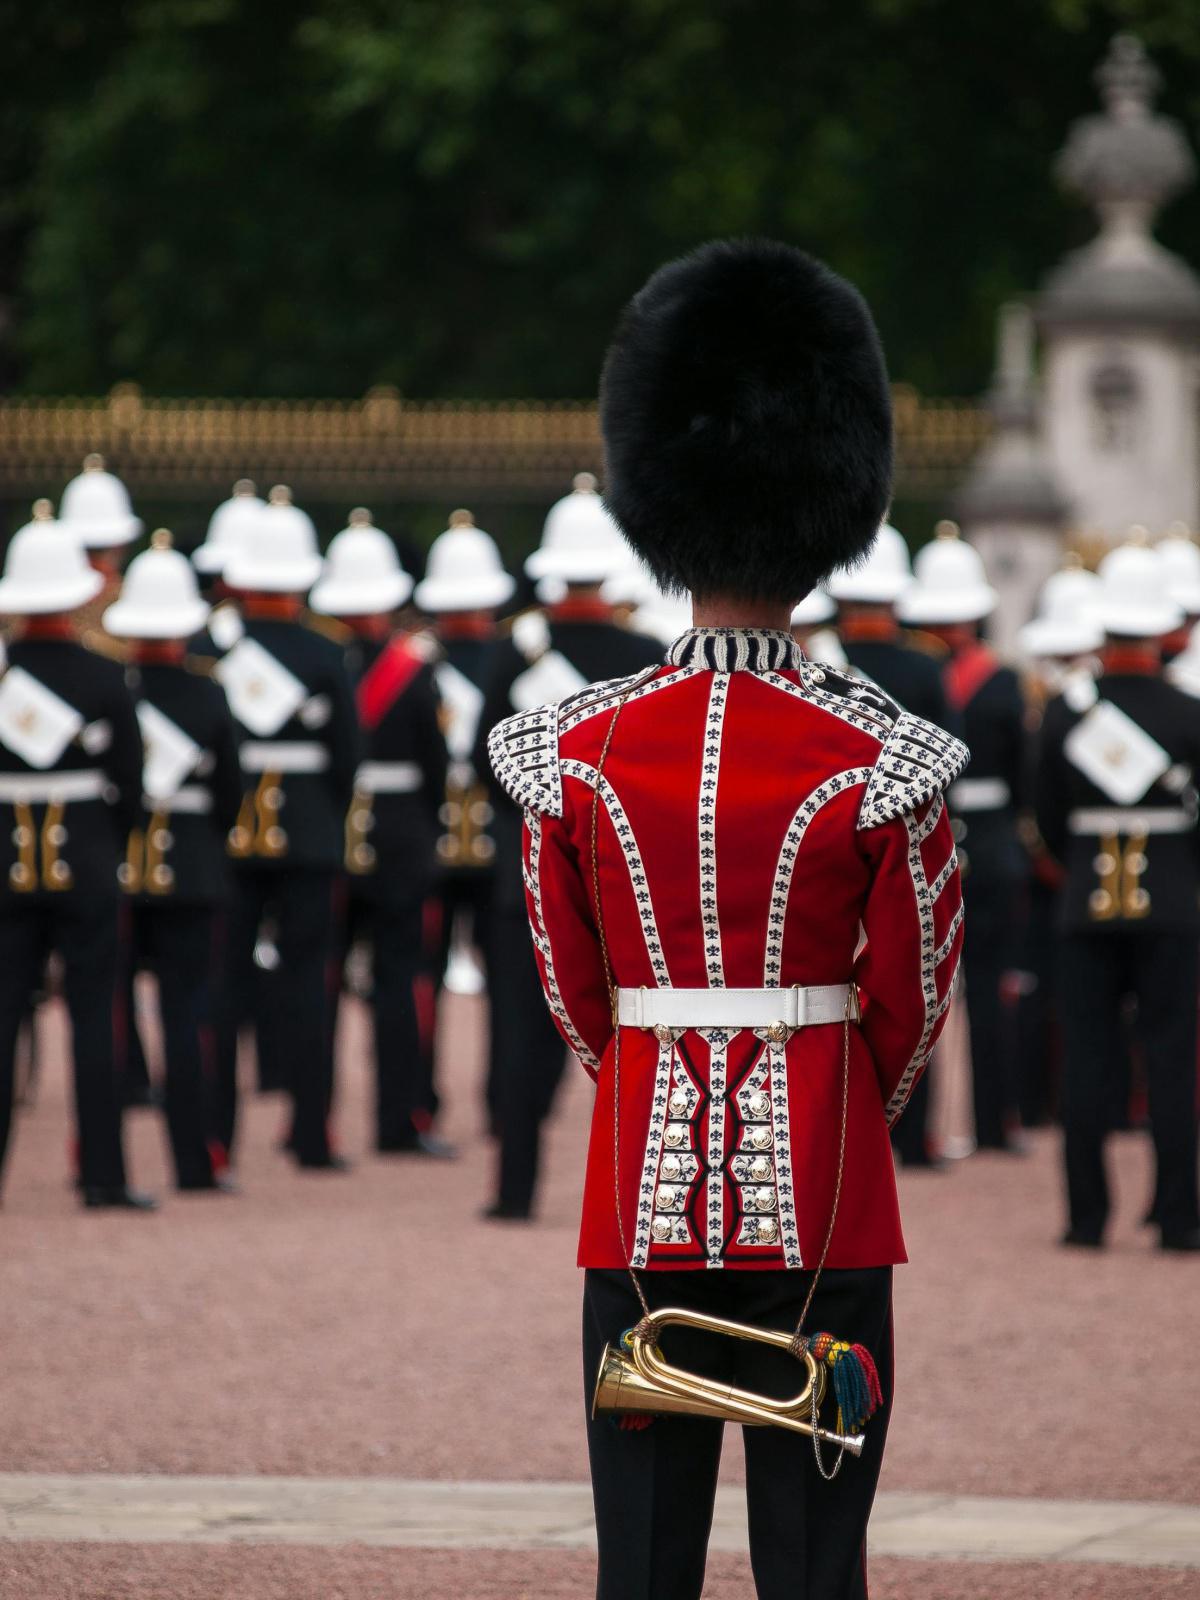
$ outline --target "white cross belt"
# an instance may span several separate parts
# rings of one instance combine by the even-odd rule
[[[640,1028],[660,1026],[693,1029],[716,1027],[740,1029],[765,1028],[780,1024],[789,1029],[842,1022],[848,1017],[856,1021],[860,1015],[857,990],[852,984],[760,988],[620,988],[617,992],[617,1018],[619,1025]]]
[[[416,793],[423,785],[423,775],[420,766],[414,761],[381,762],[369,761],[361,764],[357,770],[354,788],[370,795]]]

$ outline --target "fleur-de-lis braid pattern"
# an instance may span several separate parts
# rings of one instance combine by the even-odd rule
[[[829,677],[825,671],[806,663],[799,684],[773,671],[762,674],[761,681],[794,698],[818,706],[859,731],[873,737],[882,745],[893,727],[893,720],[886,710],[875,706],[876,697],[861,687],[842,695],[829,692],[822,687]]]
[[[935,966],[939,966],[949,957],[956,935],[964,920],[964,906],[960,903],[951,921],[946,937],[936,951],[934,959]]]
[[[649,1250],[657,1177],[668,1113],[674,1041],[667,1039],[660,1041],[638,1199],[633,1248],[630,1259],[632,1267],[646,1267]]]
[[[764,984],[769,987],[780,983],[787,907],[798,853],[808,826],[825,805],[849,789],[867,782],[872,770],[869,766],[846,770],[833,776],[813,790],[794,815],[785,835],[776,868],[769,912],[764,967]]]
[[[722,733],[730,682],[730,674],[717,672],[712,677],[705,728],[699,795],[699,869],[702,928],[707,977],[710,987],[725,987],[717,893],[716,832],[716,809]]]
[[[947,862],[930,883],[930,895],[932,900],[937,900],[950,881],[958,864],[956,851],[953,847]]]
[[[924,1009],[924,1024],[917,1048],[900,1078],[886,1108],[886,1117],[890,1127],[903,1110],[917,1076],[926,1063],[932,1031],[940,1014],[936,983],[937,954],[935,940],[933,903],[921,853],[920,827],[915,818],[906,814],[903,818],[909,840],[908,863],[917,903],[919,934],[920,979]]]
[[[725,1233],[725,1138],[729,1032],[718,1029],[700,1030],[710,1050],[709,1083],[706,1220],[707,1264],[709,1268],[722,1268]]]
[[[626,863],[648,955],[656,983],[659,987],[669,984],[670,977],[657,926],[648,882],[642,858],[633,830],[623,806],[607,778],[601,780],[600,797],[611,822]],[[589,764],[573,759],[563,759],[560,766],[564,775],[576,778],[594,790],[596,782],[596,769]]]
[[[599,1072],[600,1062],[587,1045],[571,1019],[562,996],[555,970],[551,944],[544,925],[539,871],[542,839],[542,818],[537,812],[529,811],[526,817],[529,839],[528,864],[524,871],[525,881],[531,895],[531,929],[534,945],[542,959],[545,975],[545,989],[551,1012],[560,1023],[580,1061],[594,1072]]]
[[[774,1140],[775,1181],[777,1190],[780,1239],[786,1268],[798,1268],[803,1265],[798,1232],[791,1160],[791,1146],[787,1083],[786,1046],[773,1043],[769,1047],[770,1079],[769,1091],[771,1099]]]
[[[565,700],[559,707],[558,725],[560,733],[564,734],[601,713],[614,710],[620,702],[632,675],[590,686]],[[625,705],[633,704],[698,674],[701,669],[697,667],[684,667],[669,671],[664,670],[627,694]]]
[[[503,788],[517,803],[532,811],[555,816],[562,816],[562,787],[558,759],[557,706],[544,706],[503,720],[490,731],[487,743],[489,760]]]

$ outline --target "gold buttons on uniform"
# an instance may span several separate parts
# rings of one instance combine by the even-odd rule
[[[151,836],[151,844],[156,848],[164,851],[171,848],[174,842],[173,836],[169,830],[163,829],[155,829]]]
[[[672,1041],[673,1030],[670,1026],[664,1023],[659,1023],[654,1026],[653,1031],[655,1038],[661,1043],[667,1043]]]
[[[1112,872],[1117,864],[1113,856],[1104,851],[1094,857],[1092,865],[1094,870],[1098,875],[1103,876]]]
[[[129,887],[136,881],[136,874],[134,868],[128,861],[124,861],[117,867],[117,874],[118,882],[124,887]]]
[[[168,866],[160,864],[152,868],[149,877],[150,887],[163,893],[173,886],[175,876],[173,870]]]
[[[762,1243],[774,1243],[778,1236],[778,1225],[774,1217],[759,1217],[755,1223],[755,1234],[758,1241]]]
[[[376,859],[376,850],[371,846],[364,843],[354,846],[352,853],[352,860],[355,867],[364,869],[374,866]]]
[[[285,830],[275,824],[265,829],[265,842],[268,849],[273,852],[283,850],[287,844],[287,836]]]
[[[682,1163],[677,1156],[669,1155],[662,1160],[661,1167],[661,1174],[663,1178],[673,1182],[681,1178],[683,1171]]]
[[[660,1217],[653,1221],[651,1230],[653,1239],[657,1242],[669,1242],[671,1235],[671,1224],[669,1219]]]
[[[753,1159],[750,1166],[750,1175],[753,1180],[760,1182],[770,1178],[772,1174],[771,1162],[768,1158],[760,1156]]]
[[[676,1090],[670,1095],[669,1110],[673,1116],[682,1117],[688,1115],[689,1105],[689,1098],[683,1090]]]
[[[671,1148],[680,1148],[685,1144],[687,1133],[686,1127],[678,1123],[668,1123],[665,1133],[665,1144]]]
[[[765,1034],[768,1041],[775,1044],[786,1043],[789,1033],[788,1025],[780,1020],[769,1025],[765,1030]]]
[[[13,887],[20,891],[28,891],[34,887],[34,873],[28,866],[15,862],[9,869],[9,880]]]
[[[1089,909],[1094,916],[1102,916],[1110,912],[1113,906],[1113,900],[1111,894],[1106,890],[1098,889],[1091,892],[1088,899]]]
[[[18,826],[12,832],[12,842],[19,847],[27,845],[32,842],[33,835],[32,830],[24,826]]]
[[[72,880],[70,870],[66,863],[57,860],[49,864],[46,870],[51,886],[57,888],[65,888],[69,886]]]

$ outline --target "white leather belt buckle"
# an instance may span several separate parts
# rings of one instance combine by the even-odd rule
[[[617,1020],[620,1025],[644,1029],[700,1029],[709,1027],[780,1030],[781,1036],[803,1027],[860,1019],[858,992],[852,984],[843,984],[752,989],[724,988],[620,988],[617,993]]]

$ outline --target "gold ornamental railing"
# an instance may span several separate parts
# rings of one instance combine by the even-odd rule
[[[354,401],[167,399],[144,396],[135,384],[120,384],[103,398],[0,398],[0,497],[26,497],[57,492],[90,450],[102,451],[136,495],[173,499],[223,497],[233,479],[247,473],[262,483],[287,481],[301,498],[375,497],[382,500],[539,500],[559,494],[576,470],[601,468],[596,406],[590,402],[412,401],[383,386]],[[989,430],[983,409],[959,400],[926,400],[906,385],[895,386],[899,492],[918,498],[938,496],[952,489]]]

